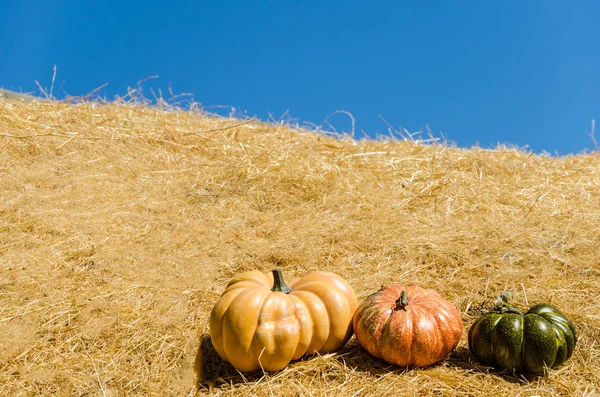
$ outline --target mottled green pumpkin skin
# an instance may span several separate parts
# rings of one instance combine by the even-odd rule
[[[521,372],[540,375],[546,374],[548,368],[556,368],[566,361],[573,353],[577,340],[576,330],[572,323],[561,314],[555,307],[545,304],[540,304],[533,307],[523,315],[511,305],[500,308],[498,311],[485,314],[475,321],[469,330],[468,337],[469,349],[475,358],[483,364],[515,372]]]

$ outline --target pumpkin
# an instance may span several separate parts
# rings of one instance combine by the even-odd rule
[[[257,271],[246,272],[236,276],[229,282],[219,300],[212,309],[210,317],[210,331],[212,343],[220,357],[227,361],[240,371],[254,371],[260,369],[267,371],[275,371],[283,368],[292,360],[296,360],[306,354],[334,352],[339,349],[352,336],[352,317],[358,305],[355,293],[347,281],[333,273],[322,271],[315,272],[286,285],[280,269],[276,269],[267,274]]]
[[[354,332],[359,342],[370,354],[387,362],[399,366],[427,366],[443,359],[456,347],[462,335],[463,325],[460,313],[453,304],[443,298],[435,290],[412,286],[392,285],[381,289],[368,297],[357,310],[353,320]]]
[[[469,330],[468,337],[469,349],[475,358],[483,364],[515,372],[522,372],[539,375],[547,374],[547,368],[556,368],[568,359],[573,353],[577,340],[576,330],[572,323],[556,308],[547,304],[539,304],[532,307],[524,314],[515,306],[509,303],[504,299],[500,299],[494,311],[484,314],[473,323]]]

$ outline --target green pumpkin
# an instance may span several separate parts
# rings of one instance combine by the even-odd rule
[[[576,330],[571,322],[560,313],[558,309],[550,305],[542,304],[535,305],[524,314],[513,305],[503,301],[494,312],[485,314],[475,321],[469,330],[468,337],[469,349],[475,358],[483,364],[512,371],[541,375],[545,374],[548,368],[556,368],[568,359],[573,353],[577,340]]]

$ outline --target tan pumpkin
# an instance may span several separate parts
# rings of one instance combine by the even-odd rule
[[[210,315],[210,330],[212,342],[218,354],[240,371],[253,371],[261,369],[268,371],[275,371],[283,368],[292,360],[298,359],[306,354],[332,352],[340,348],[352,336],[352,319],[358,305],[355,293],[347,281],[333,273],[321,271],[312,273],[299,279],[287,286],[279,269],[275,269],[272,273],[265,274],[258,271],[245,272],[236,276],[230,281]]]
[[[367,298],[356,312],[353,321],[355,335],[362,346],[374,356],[401,367],[412,366],[427,366],[443,359],[456,347],[462,335],[463,325],[460,313],[451,303],[443,298],[435,290],[422,288],[417,286],[403,286],[393,285],[381,289]]]

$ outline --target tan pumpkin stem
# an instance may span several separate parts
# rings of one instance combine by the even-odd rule
[[[406,312],[406,308],[409,304],[409,301],[408,296],[405,290],[403,290],[399,298],[396,300],[394,310],[405,310]]]
[[[274,281],[273,287],[272,287],[271,291],[276,292],[282,292],[286,294],[290,293],[292,290],[292,288],[286,285],[281,270],[277,268],[277,269],[272,270]]]
[[[512,296],[512,292],[503,291],[494,301],[494,308],[496,312],[501,313],[513,313],[521,315],[523,314],[517,307],[508,301],[511,296]]]

